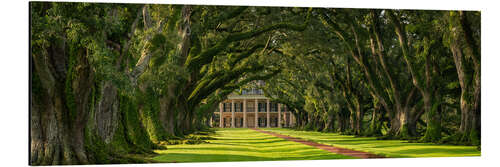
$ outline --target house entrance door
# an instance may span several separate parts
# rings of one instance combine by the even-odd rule
[[[255,117],[247,117],[247,126],[250,128],[255,128]]]

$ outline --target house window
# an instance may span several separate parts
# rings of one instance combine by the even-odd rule
[[[259,118],[258,121],[259,127],[266,127],[267,125],[266,126],[267,122],[267,119],[265,118]]]
[[[258,111],[259,112],[266,112],[267,107],[267,103],[258,103],[259,106]]]
[[[224,103],[224,111],[222,112],[231,112],[231,103]]]
[[[254,103],[247,103],[247,107],[246,105],[247,109],[247,112],[254,112],[255,110],[254,104],[255,105]]]
[[[269,112],[277,112],[278,111],[278,107],[277,103],[270,103],[270,109],[271,111]]]
[[[235,112],[243,112],[242,109],[243,107],[243,103],[235,103]]]

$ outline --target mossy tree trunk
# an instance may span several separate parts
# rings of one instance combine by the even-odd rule
[[[477,41],[478,37],[472,31],[471,23],[468,19],[471,17],[481,17],[469,12],[458,11],[460,12],[450,12],[450,31],[451,37],[450,48],[452,52],[458,76],[461,92],[460,99],[461,119],[459,131],[456,135],[455,140],[461,143],[464,143],[476,145],[480,145],[480,138],[481,134],[480,125],[480,64],[480,48]],[[473,69],[470,73],[467,69]]]
[[[356,99],[357,103],[355,105],[355,114],[351,114],[351,115],[355,115],[354,128],[353,128],[355,136],[356,135],[360,135],[362,132],[363,123],[364,113],[363,109],[358,99],[357,101]]]
[[[91,61],[96,51],[103,51],[86,44],[94,42],[98,47],[101,43],[106,49],[109,44],[114,53],[123,52],[118,56],[122,58],[128,47],[123,47],[125,51],[121,51],[120,46],[105,36],[101,39],[92,38],[92,35],[99,34],[92,23],[93,19],[83,20],[76,15],[67,14],[72,10],[85,10],[91,14],[111,14],[104,17],[114,17],[117,9],[103,12],[99,5],[89,5],[81,9],[80,4],[72,3],[34,3],[29,6],[37,10],[32,13],[34,28],[32,34],[32,74],[35,78],[32,84],[37,90],[32,92],[32,101],[30,139],[31,143],[30,164],[35,165],[66,164],[110,163],[141,162],[141,160],[128,158],[124,155],[131,152],[138,153],[143,153],[155,148],[141,123],[136,107],[130,106],[131,100],[123,101],[118,88],[109,80],[105,79],[101,73],[96,72],[96,67]],[[130,31],[134,31],[140,16],[138,13]],[[71,25],[78,24],[80,28],[68,27],[65,20],[72,20]],[[121,65],[121,59],[110,64],[118,69]],[[64,24],[57,22],[51,22],[51,18],[60,18]],[[130,7],[133,13],[139,6],[121,6],[122,7]],[[54,13],[47,13],[48,9],[58,11]],[[48,28],[39,25],[50,26]]]
[[[347,132],[349,125],[348,123],[349,119],[350,112],[344,108],[342,108],[338,113],[337,119],[338,127],[337,131],[341,133],[343,133]]]
[[[381,113],[380,108],[380,104],[374,102],[374,107],[372,113],[371,119],[369,127],[364,135],[369,136],[381,136],[382,134],[382,118],[383,113]]]
[[[335,122],[336,116],[335,118],[336,113],[333,111],[329,111],[327,114],[326,122],[325,125],[325,129],[324,127],[323,131],[330,132],[334,132],[335,130]]]
[[[32,59],[34,72],[38,81],[34,81],[38,86],[37,94],[33,94],[32,101],[31,137],[30,163],[33,164],[85,164],[90,162],[85,151],[85,133],[84,129],[89,117],[88,112],[91,108],[91,95],[93,87],[93,75],[86,57],[86,50],[83,48],[75,48],[68,53],[64,39],[56,39],[62,41],[59,45],[52,45],[40,54],[34,54]]]
[[[427,112],[426,111],[427,122],[426,131],[424,135],[420,140],[420,141],[425,142],[438,142],[440,141],[442,136],[441,135],[442,130],[441,127],[441,114],[439,109],[440,103],[434,103],[434,105],[430,106],[430,102],[431,97],[424,97],[424,108]]]

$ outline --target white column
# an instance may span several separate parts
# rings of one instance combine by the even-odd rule
[[[278,127],[281,128],[281,104],[280,103],[276,104],[278,105]]]
[[[213,119],[213,112],[211,117],[210,115],[209,124],[209,125],[212,129],[213,125],[212,123]]]
[[[246,103],[246,99],[244,99],[243,104],[243,128],[247,128],[247,116],[246,112],[247,108]]]
[[[266,107],[267,117],[267,128],[270,128],[270,103],[268,98],[266,101],[267,103]]]
[[[219,122],[219,127],[223,128],[223,103],[221,103],[223,102],[219,103],[219,114],[220,122],[219,120],[220,124]]]
[[[235,128],[235,109],[234,100],[231,100],[231,128]]]
[[[259,127],[258,122],[258,101],[259,100],[255,99],[255,105],[254,103],[255,109],[255,128],[258,128]]]

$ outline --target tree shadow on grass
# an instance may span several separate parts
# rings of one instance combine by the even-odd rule
[[[230,142],[220,143],[214,143],[212,144],[221,145],[226,145],[242,147],[254,147],[258,148],[267,147],[280,147],[287,146],[291,145],[291,143],[286,141],[282,141],[281,143],[275,142],[270,146],[263,146],[262,144],[252,143],[234,143]]]
[[[230,139],[217,139],[222,142],[219,143],[243,143],[260,144],[267,144],[279,142],[283,142],[287,140],[275,137],[269,137],[271,138],[267,138],[251,139],[238,140]]]
[[[223,154],[207,154],[185,153],[167,153],[169,154],[165,154],[152,158],[152,159],[161,163],[165,163],[188,162],[219,162],[242,161],[266,161],[289,160],[310,160],[333,159],[350,159],[353,157],[348,157],[340,155],[334,154],[315,154],[303,156],[295,157],[275,157],[255,156],[245,155]]]
[[[243,141],[258,141],[263,140],[276,139],[276,137],[258,137],[252,138],[252,136],[247,137],[249,138],[231,138],[227,137],[223,138],[218,138],[215,140],[228,140]]]
[[[428,143],[413,143],[399,142],[395,142],[393,143],[382,143],[384,144],[376,143],[369,143],[374,146],[370,147],[373,148],[390,148],[395,147],[393,148],[400,147],[430,147],[437,148],[433,146],[445,146],[447,145],[443,145]],[[457,149],[455,148],[448,148],[451,149]],[[424,149],[426,148],[421,148]],[[462,148],[457,148],[460,149]]]
[[[216,139],[222,142],[226,142],[243,143],[251,143],[263,141],[267,141],[281,139],[279,138],[274,137],[258,138],[253,138],[250,136],[249,138],[243,139],[226,138],[218,138]]]
[[[272,160],[272,158],[268,158],[256,156],[242,155],[238,155],[216,154],[205,154],[185,153],[168,153],[153,158],[153,160],[156,160],[162,162],[214,162],[235,161],[253,161]]]
[[[170,150],[196,150],[203,151],[201,150],[212,151],[240,151],[244,152],[263,153],[283,153],[302,152],[306,152],[318,150],[317,148],[311,147],[285,147],[290,144],[286,144],[275,146],[264,147],[250,146],[243,146],[239,145],[225,144],[222,143],[217,145],[228,145],[228,147],[204,147],[200,148],[182,147],[170,148]],[[239,147],[234,147],[237,146]]]
[[[443,154],[443,156],[462,156],[466,155],[471,156],[479,156],[476,150],[468,148],[415,148],[413,149],[409,149],[401,150],[393,152],[393,153],[402,154],[420,154],[418,155],[431,154],[435,155],[438,154]]]
[[[372,143],[373,141],[374,140],[367,139],[351,140],[341,140],[334,139],[330,140],[314,140],[316,141],[325,143],[336,144],[336,143],[339,144],[347,144],[352,145],[363,144]]]

